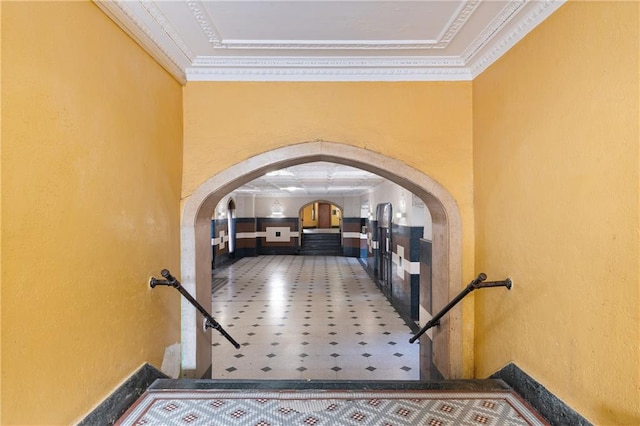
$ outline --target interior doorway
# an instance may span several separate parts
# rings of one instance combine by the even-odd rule
[[[329,201],[323,200],[317,200],[303,206],[300,210],[299,214],[300,224],[300,228],[304,230],[331,229],[341,229],[342,226],[343,208]]]
[[[369,150],[349,145],[322,141],[316,141],[282,147],[250,158],[226,169],[208,179],[197,188],[184,204],[181,238],[181,270],[183,286],[205,304],[211,301],[211,278],[209,266],[211,259],[209,223],[213,209],[223,197],[234,189],[272,170],[310,162],[325,161],[347,165],[374,173],[398,184],[422,199],[431,213],[433,221],[433,301],[435,306],[442,306],[459,293],[462,281],[462,231],[460,214],[455,200],[445,188],[426,174],[400,161]],[[433,335],[434,356],[437,360],[439,369],[445,378],[462,378],[465,371],[463,352],[462,308],[457,306],[443,319],[439,328]],[[187,302],[182,301],[182,370],[187,377],[202,377],[211,364],[211,332],[202,329],[195,311]],[[472,352],[473,346],[466,345],[466,349]],[[469,336],[468,341],[472,342],[473,336]]]
[[[378,204],[376,211],[376,219],[378,223],[378,231],[380,246],[378,253],[379,274],[378,279],[382,290],[385,295],[390,301],[392,299],[393,289],[393,279],[392,274],[393,268],[392,249],[393,245],[392,236],[392,207],[391,203]]]
[[[299,253],[302,255],[322,255],[339,256],[343,255],[342,246],[342,207],[336,205],[331,202],[324,200],[317,200],[302,207],[299,213],[300,227],[302,231],[300,235],[300,249]]]

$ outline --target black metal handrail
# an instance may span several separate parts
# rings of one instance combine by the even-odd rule
[[[466,288],[453,299],[443,308],[429,321],[425,324],[423,328],[409,340],[410,344],[414,342],[429,329],[440,324],[440,320],[442,317],[468,294],[477,289],[489,287],[498,287],[503,286],[510,290],[513,282],[508,278],[503,281],[483,282],[487,277],[485,273],[480,273],[477,277],[468,284]]]
[[[177,279],[171,275],[167,269],[162,269],[161,274],[166,280],[160,280],[153,277],[150,280],[150,284],[151,288],[155,288],[155,286],[160,285],[171,286],[177,289],[206,319],[205,324],[205,328],[211,328],[215,329],[231,343],[238,350],[240,346],[223,328],[191,295],[187,290],[185,290]]]

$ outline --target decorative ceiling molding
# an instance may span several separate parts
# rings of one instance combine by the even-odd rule
[[[312,50],[316,49],[327,50],[381,50],[390,49],[394,50],[403,49],[430,49],[439,47],[440,42],[437,40],[408,40],[394,41],[388,40],[384,41],[376,40],[289,40],[285,41],[279,40],[237,40],[229,39],[224,41],[214,47],[228,49],[269,49],[288,50],[292,49],[301,50]]]
[[[201,1],[188,1],[187,4],[191,12],[209,41],[214,47],[222,46],[220,33],[219,32],[208,15],[205,11]]]
[[[460,58],[454,57],[450,58],[446,57],[350,57],[343,58],[329,57],[201,57],[194,60],[194,67],[257,67],[311,67],[315,68],[340,67],[351,68],[355,67],[398,68],[429,67],[464,67],[465,63]]]
[[[457,14],[454,18],[448,25],[444,33],[439,39],[439,41],[436,47],[441,48],[446,47],[457,34],[474,12],[480,3],[480,0],[472,0],[461,4]]]
[[[464,25],[480,3],[480,0],[470,0],[462,3],[457,12],[446,26],[437,40],[401,40],[397,41],[387,40],[248,40],[224,39],[221,35],[211,17],[206,13],[205,8],[201,1],[188,1],[189,9],[214,48],[221,49],[288,49],[359,50],[410,49],[428,49],[437,48],[442,49],[446,47]]]
[[[186,69],[188,81],[205,81],[212,80],[231,81],[235,80],[244,81],[258,80],[281,81],[397,81],[466,81],[472,78],[461,59],[440,57],[422,58],[409,57],[405,58],[386,58],[382,57],[370,58],[349,57],[345,58],[321,57],[292,58],[288,57],[262,57],[258,58],[230,57],[220,58],[209,57],[205,58],[197,58],[193,66]]]
[[[179,82],[184,85],[187,81],[186,70],[189,61],[182,60],[178,59],[178,55],[173,54],[163,47],[166,44],[156,38],[151,30],[130,9],[127,2],[122,1],[94,0],[95,4],[148,53],[168,72]]]
[[[276,40],[224,39],[202,1],[196,0],[174,3],[184,9],[184,16],[177,21],[167,13],[174,13],[177,8],[169,9],[161,1],[145,0],[117,1],[94,0],[96,4],[182,84],[188,81],[441,81],[466,81],[475,78],[533,29],[562,5],[566,0],[511,0],[498,10],[494,4],[495,16],[480,15],[483,19],[490,18],[475,37],[461,36],[463,30],[483,2],[479,0],[462,1],[435,40]],[[207,43],[210,48],[208,52],[201,50]],[[203,40],[199,46],[195,40],[197,36]],[[336,51],[336,55],[327,56],[328,51]],[[202,33],[193,35],[193,27]],[[231,56],[227,54],[234,50],[238,53]],[[314,52],[319,52],[322,56],[314,56]],[[451,50],[455,40],[456,49]]]
[[[187,73],[187,81],[468,81],[472,79],[469,70],[465,68],[458,69],[450,68],[354,68],[305,68],[266,67],[262,68],[188,68]]]
[[[524,16],[511,31],[498,40],[494,41],[479,58],[475,59],[472,57],[466,61],[471,74],[473,78],[479,75],[492,64],[522,39],[527,34],[541,23],[566,2],[564,0],[549,0],[536,2],[537,5],[532,12]]]
[[[504,27],[517,12],[526,4],[526,0],[510,1],[491,22],[473,41],[463,52],[460,56],[466,62],[472,59],[483,47],[487,45],[500,29]]]
[[[153,2],[147,1],[141,1],[142,6],[162,29],[181,51],[183,55],[191,60],[194,58],[194,54],[175,29],[169,22],[165,16]]]

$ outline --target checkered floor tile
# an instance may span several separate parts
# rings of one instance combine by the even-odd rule
[[[221,336],[213,331],[212,377],[218,379],[290,379],[419,380],[419,345],[407,343],[412,334],[410,329],[370,278],[356,258],[325,256],[261,256],[242,259],[227,267],[214,270],[214,282],[227,282],[213,293],[212,312],[214,317],[241,345],[240,351],[234,348]]]

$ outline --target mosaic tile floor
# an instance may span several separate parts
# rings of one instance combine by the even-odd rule
[[[481,425],[504,426],[548,425],[511,392],[493,392],[487,393],[471,392],[400,391],[396,392],[344,391],[254,392],[244,391],[174,391],[152,390],[146,392],[116,424],[121,426],[160,425],[236,425],[240,426],[329,425],[378,425],[382,426],[421,425],[438,426]]]
[[[227,283],[213,293],[213,316],[242,346],[238,351],[217,333],[213,333],[212,377],[216,379],[299,379],[350,380],[419,380],[419,345],[407,343],[412,334],[410,329],[369,277],[357,259],[327,256],[262,256],[251,258],[244,258],[227,267],[214,270],[214,283],[227,279]]]

